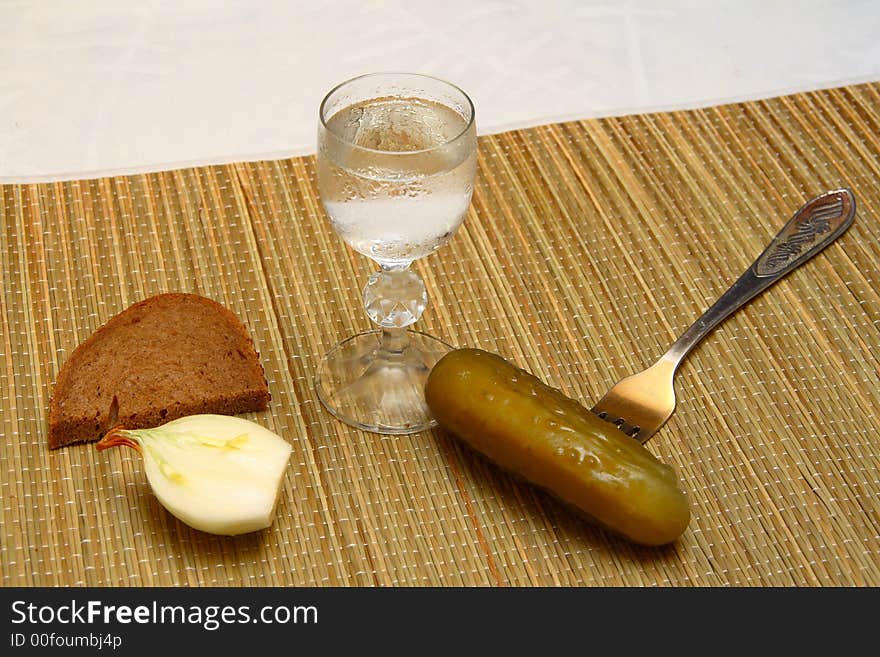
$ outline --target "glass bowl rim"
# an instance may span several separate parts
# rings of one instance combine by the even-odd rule
[[[325,131],[339,141],[355,149],[388,156],[405,156],[422,154],[444,148],[449,147],[468,133],[474,124],[475,118],[475,108],[473,102],[467,93],[456,85],[441,78],[426,74],[397,71],[368,73],[350,78],[336,85],[326,93],[319,106],[319,118],[321,126]],[[331,96],[343,87],[357,81],[369,78],[385,76],[405,76],[433,80],[452,89],[463,96],[466,101],[470,114],[465,126],[459,133],[440,144],[423,149],[408,151],[393,151],[376,149],[356,144],[342,137],[328,126],[325,116],[325,108]]]

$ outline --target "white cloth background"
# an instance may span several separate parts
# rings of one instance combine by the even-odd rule
[[[880,78],[880,4],[877,0],[553,1],[408,0],[319,2],[170,0],[153,2],[0,0],[0,182],[42,181],[173,168],[188,165],[280,157],[314,152],[317,107],[324,93],[337,82],[362,73],[385,70],[419,71],[451,80],[472,94],[481,134],[565,119],[707,105]]]

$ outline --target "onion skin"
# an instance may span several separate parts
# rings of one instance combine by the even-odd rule
[[[271,526],[292,447],[284,439],[256,423],[233,416],[209,414],[182,417],[155,428],[130,430],[120,426],[112,428],[96,445],[98,452],[118,446],[133,447],[142,457],[144,473],[159,503],[173,515],[192,528],[212,534],[232,536],[261,530]]]

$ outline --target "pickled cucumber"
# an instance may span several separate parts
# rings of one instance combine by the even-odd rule
[[[672,542],[682,534],[689,523],[690,513],[687,499],[678,487],[677,477],[673,469],[656,458],[642,445],[570,398],[496,355],[476,349],[459,349],[446,354],[432,369],[426,385],[427,403],[438,423],[503,468],[521,475],[533,483],[551,492],[599,523],[639,544],[660,545]]]

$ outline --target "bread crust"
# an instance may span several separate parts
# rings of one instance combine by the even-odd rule
[[[137,303],[110,319],[75,349],[58,374],[49,406],[48,445],[52,449],[75,443],[96,440],[118,423],[130,429],[153,427],[183,416],[200,413],[233,414],[266,410],[270,397],[264,371],[257,352],[245,327],[234,313],[215,301],[199,295],[182,293],[167,293],[151,297]]]

